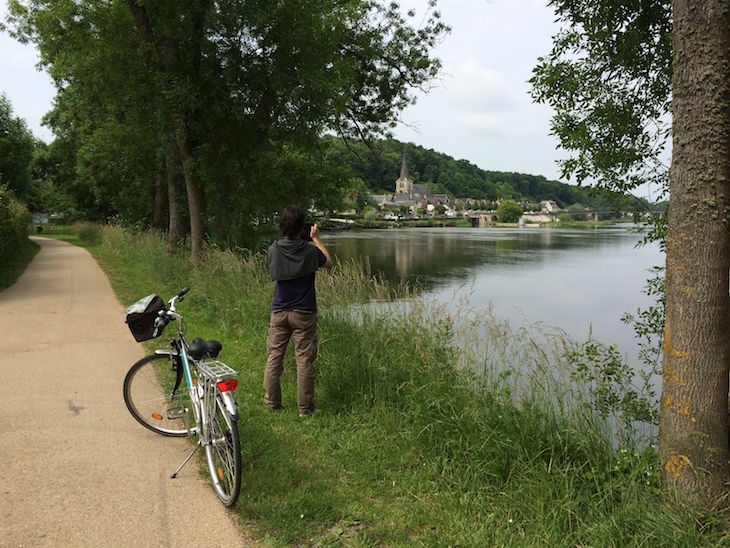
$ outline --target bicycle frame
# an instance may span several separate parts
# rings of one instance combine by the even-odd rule
[[[201,377],[216,383],[224,404],[233,418],[238,419],[237,405],[233,395],[236,385],[235,378],[230,378],[232,370],[217,360],[208,361],[204,359],[196,361],[191,359],[188,353],[190,346],[184,332],[182,317],[174,310],[177,296],[170,299],[169,310],[164,313],[166,317],[178,321],[177,338],[171,342],[173,349],[169,350],[158,349],[153,352],[159,355],[168,355],[172,360],[179,356],[183,374],[192,404],[196,427],[192,429],[188,426],[189,435],[197,434],[201,439],[202,445],[209,443],[208,422],[208,414],[202,412],[202,397],[204,390],[200,385]],[[197,372],[197,383],[193,379],[191,360]],[[201,432],[196,426],[201,425]]]
[[[238,415],[236,397],[238,372],[216,358],[223,346],[217,341],[206,341],[196,338],[190,343],[186,337],[183,316],[175,311],[176,302],[181,301],[189,289],[185,288],[170,300],[168,309],[160,310],[154,321],[155,332],[159,334],[173,319],[178,323],[176,336],[170,338],[170,349],[158,349],[132,366],[124,380],[124,397],[128,408],[137,421],[147,428],[162,435],[197,437],[195,447],[171,477],[175,478],[200,447],[204,448],[209,471],[217,495],[226,506],[234,505],[240,492],[241,470],[240,439],[237,425]],[[167,369],[166,387],[160,392],[158,383],[162,369]],[[161,367],[165,361],[170,367]]]

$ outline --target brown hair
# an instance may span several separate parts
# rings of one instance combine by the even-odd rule
[[[282,235],[293,239],[301,236],[302,231],[305,225],[306,215],[304,211],[299,207],[295,205],[289,205],[283,211],[280,218],[279,225]]]

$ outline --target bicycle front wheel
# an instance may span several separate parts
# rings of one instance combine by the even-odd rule
[[[216,390],[215,403],[209,411],[210,440],[205,449],[209,470],[217,496],[225,506],[229,507],[235,504],[239,496],[241,484],[241,454],[239,434],[236,420],[228,412],[219,394]]]
[[[192,411],[190,397],[184,382],[175,388],[179,381],[177,367],[181,367],[172,356],[153,354],[141,359],[131,367],[124,380],[124,400],[129,411],[138,422],[150,430],[166,436],[181,437],[188,435],[188,421],[194,425],[194,417],[187,417],[188,413]]]

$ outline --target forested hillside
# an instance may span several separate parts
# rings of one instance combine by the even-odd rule
[[[409,174],[415,183],[426,184],[434,194],[447,194],[453,198],[470,198],[494,201],[498,199],[514,199],[520,201],[539,202],[543,200],[555,200],[562,208],[577,203],[592,207],[602,207],[607,205],[610,196],[592,188],[576,186],[548,180],[542,175],[487,171],[463,159],[457,160],[445,154],[410,143],[405,143],[392,139],[380,140],[366,144],[361,141],[350,141],[346,143],[334,137],[326,137],[326,156],[331,163],[351,170],[355,177],[360,179],[368,191],[374,194],[385,194],[394,192],[396,180],[400,173],[403,155],[405,150]]]

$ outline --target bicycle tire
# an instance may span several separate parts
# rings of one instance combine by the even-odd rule
[[[187,421],[194,427],[195,420],[192,415],[186,420],[186,414],[192,412],[189,394],[184,384],[180,386],[173,397],[171,393],[175,383],[176,374],[173,369],[173,363],[170,355],[152,354],[141,359],[130,368],[124,380],[124,398],[126,406],[134,418],[146,428],[159,434],[172,437],[184,437],[189,435]]]
[[[219,393],[216,388],[215,405],[209,412],[210,442],[205,448],[206,459],[214,488],[218,497],[225,506],[229,507],[235,504],[240,494],[242,470],[240,440],[236,419],[232,417],[226,408]]]

